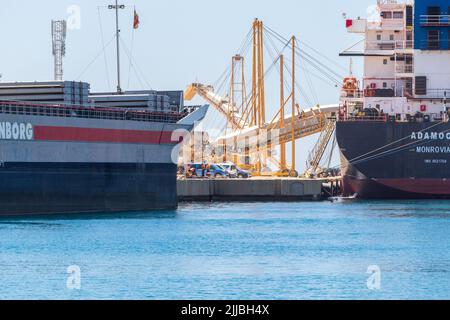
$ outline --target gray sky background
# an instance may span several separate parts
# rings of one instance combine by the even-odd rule
[[[184,89],[188,83],[196,81],[212,84],[219,78],[230,62],[231,56],[236,53],[249,29],[254,18],[259,18],[268,26],[287,38],[294,34],[299,39],[347,69],[348,59],[338,57],[339,52],[358,41],[358,36],[347,34],[342,14],[346,13],[348,17],[365,17],[369,6],[374,5],[375,0],[323,0],[319,1],[269,0],[235,0],[219,1],[195,0],[133,1],[125,0],[120,2],[128,7],[121,12],[121,27],[123,40],[127,48],[122,50],[122,82],[124,88],[142,89],[149,86],[154,89]],[[81,12],[80,29],[69,30],[67,37],[67,54],[64,60],[64,77],[68,80],[81,80],[89,82],[94,91],[115,90],[115,49],[113,41],[107,48],[105,55],[100,54],[102,47],[102,31],[105,44],[114,37],[114,13],[105,7],[114,1],[82,0],[78,1],[54,0],[27,1],[23,0],[3,0],[0,15],[0,71],[3,81],[46,80],[53,78],[53,58],[51,52],[50,23],[52,19],[67,19],[70,15],[67,11],[71,5],[77,6]],[[337,103],[339,90],[313,78],[314,95],[306,84],[305,89],[311,97],[315,95],[321,104]],[[269,78],[267,88],[269,104],[276,104],[279,89]],[[132,37],[133,9],[135,5],[142,24]],[[133,37],[133,53],[135,68],[131,68],[126,50],[131,51]],[[355,74],[361,74],[361,62],[355,59]],[[307,149],[311,147],[313,138],[300,145]],[[337,68],[338,73],[345,75],[345,70]],[[299,77],[301,87],[306,79]],[[299,100],[302,106],[308,103],[303,99]],[[334,69],[334,64],[321,59]],[[268,107],[270,113],[278,107]],[[270,65],[270,59],[266,57],[266,65]],[[304,162],[304,154],[298,161]]]

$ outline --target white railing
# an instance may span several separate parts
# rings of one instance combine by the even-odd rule
[[[393,5],[398,4],[398,1],[396,0],[377,0],[377,2],[378,6],[385,5]]]
[[[427,91],[425,95],[416,94],[418,93],[416,91],[414,95],[426,98],[438,99],[442,99],[446,98],[449,102],[450,104],[450,89],[427,89]]]
[[[167,113],[132,110],[124,108],[110,108],[82,106],[76,106],[60,105],[56,104],[52,105],[21,101],[0,101],[0,114],[28,115],[33,116],[59,117],[64,118],[85,118],[111,120],[124,120],[150,122],[155,122],[174,123],[178,121],[184,116],[180,113]]]
[[[414,43],[412,40],[380,40],[376,41],[370,41],[366,42],[366,50],[398,50],[413,49]]]
[[[420,24],[423,26],[450,26],[450,15],[421,15],[420,18]]]
[[[382,19],[381,22],[381,27],[382,29],[393,30],[401,30],[406,28],[405,24],[405,20],[402,18],[400,19]]]

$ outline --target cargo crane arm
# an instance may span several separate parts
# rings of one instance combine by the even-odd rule
[[[218,111],[227,118],[231,125],[235,129],[243,129],[244,127],[241,117],[235,107],[231,107],[230,104],[229,99],[220,96],[214,92],[214,88],[210,85],[206,85],[198,83],[193,83],[189,85],[184,94],[184,99],[187,101],[191,101],[197,94],[209,103]]]

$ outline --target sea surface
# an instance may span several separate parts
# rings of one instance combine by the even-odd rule
[[[87,215],[0,219],[0,299],[270,299],[450,299],[450,201],[422,201],[366,202],[357,201],[334,203],[325,202],[289,203],[233,203],[181,204],[176,212],[150,212],[107,215]]]

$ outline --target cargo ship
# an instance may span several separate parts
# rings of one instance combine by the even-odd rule
[[[0,82],[0,215],[57,214],[102,212],[143,211],[158,209],[172,209],[177,207],[177,189],[176,185],[178,148],[183,136],[206,114],[207,106],[199,108],[184,108],[183,91],[159,91],[151,90],[123,91],[120,86],[120,62],[118,53],[118,92],[92,92],[89,83],[62,80],[41,82]],[[57,74],[62,75],[60,64]],[[117,39],[119,36],[119,28],[117,23]],[[60,43],[60,49],[65,47]]]
[[[337,140],[340,148],[344,196],[356,195],[364,199],[409,199],[450,198],[450,131],[448,98],[450,94],[450,0],[421,0],[409,1],[379,0],[372,16],[366,19],[346,19],[346,27],[349,32],[364,36],[360,43],[341,53],[345,57],[362,57],[364,61],[364,75],[361,81],[351,73],[344,81],[336,130]]]
[[[102,98],[108,100],[104,106],[100,103],[78,104],[69,103],[67,99],[60,101],[61,97],[73,97],[77,89],[84,96],[82,87],[88,84],[55,81],[45,82],[0,83],[0,215],[128,211],[175,208],[177,203],[176,176],[177,172],[176,149],[180,142],[178,130],[192,130],[192,122],[183,124],[183,113],[177,110],[183,106],[169,104],[157,112],[146,106],[138,107],[129,107],[124,99],[131,99],[136,106],[136,96],[145,96],[150,100],[154,94],[101,94]],[[56,100],[42,102],[38,99],[49,100],[56,96]],[[66,90],[70,94],[58,94]],[[123,107],[113,107],[117,103]],[[11,99],[12,93],[16,99]]]

